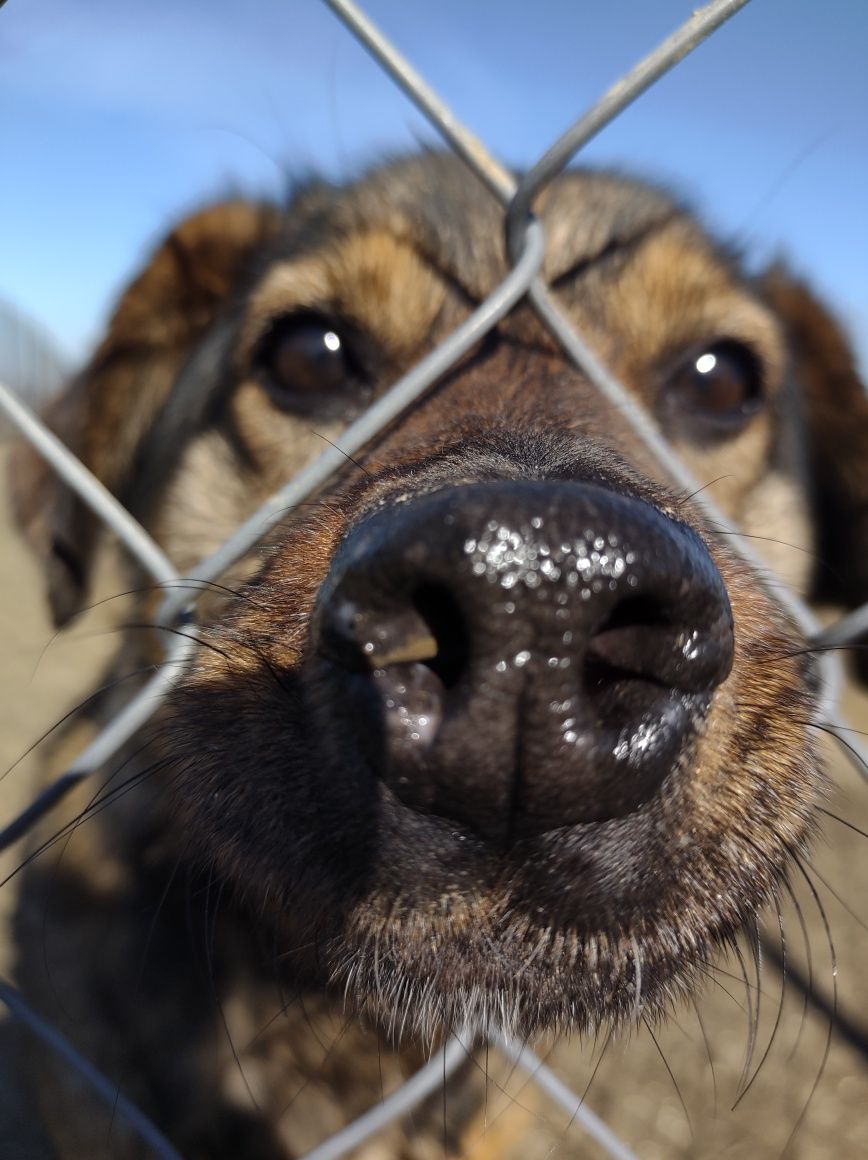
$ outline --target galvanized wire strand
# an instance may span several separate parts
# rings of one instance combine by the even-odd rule
[[[601,96],[590,109],[567,129],[520,180],[507,211],[506,230],[510,253],[515,245],[520,248],[524,224],[530,213],[533,200],[539,191],[561,172],[575,154],[627,107],[749,2],[749,0],[713,0],[703,8],[696,10],[685,22]]]
[[[528,227],[524,249],[519,261],[491,295],[440,345],[397,382],[343,433],[338,444],[328,446],[316,459],[267,500],[213,553],[191,571],[185,585],[205,585],[220,575],[293,508],[321,487],[341,466],[425,392],[511,310],[523,296],[542,263],[545,247],[542,226],[532,222]],[[158,615],[160,623],[169,624],[190,597],[177,588],[168,595]]]
[[[13,392],[0,382],[0,408],[45,459],[49,465],[114,532],[146,571],[160,584],[177,584],[182,578],[162,550],[149,534],[91,472],[81,462]],[[48,786],[18,815],[0,830],[0,852],[21,837],[79,783],[109,761],[153,714],[165,693],[176,681],[181,668],[193,651],[195,640],[186,636],[173,641],[160,670],[76,759],[71,767]]]
[[[615,1160],[638,1160],[636,1154],[615,1135],[612,1131],[584,1102],[584,1097],[579,1097],[525,1044],[496,1027],[489,1029],[489,1039],[513,1064],[530,1076],[532,1080],[569,1114],[571,1121],[577,1123]]]
[[[352,0],[324,0],[325,4],[338,16],[348,29],[361,43],[470,169],[506,206],[514,195],[517,185],[515,177],[458,118],[392,43],[370,20]]]
[[[471,1031],[451,1035],[442,1049],[396,1090],[375,1106],[305,1155],[300,1160],[337,1160],[410,1111],[439,1088],[469,1056],[474,1038]]]
[[[508,201],[513,192],[514,178],[493,156],[480,139],[466,127],[406,58],[402,57],[388,39],[353,0],[325,0],[323,1],[389,74],[395,83],[434,125],[437,130],[473,171],[501,200]]]
[[[158,671],[150,680],[124,707],[72,763],[71,767],[48,786],[15,818],[0,831],[0,852],[20,838],[43,816],[78,784],[102,767],[115,756],[124,744],[153,716],[166,694],[176,683],[197,642],[192,630],[190,635],[185,634],[175,637]]]
[[[89,470],[7,386],[0,382],[0,408],[45,459],[56,473],[71,487],[94,513],[113,530],[125,546],[158,584],[176,583],[180,576],[166,555],[142,526]]]
[[[542,320],[577,365],[627,419],[677,485],[693,496],[693,503],[719,532],[733,535],[732,547],[760,574],[775,582],[770,568],[707,497],[699,494],[700,484],[673,451],[645,409],[604,366],[564,316],[545,284],[537,277],[527,294]],[[500,199],[508,210],[521,185],[431,89],[399,51],[350,0],[325,0],[469,167]],[[746,4],[748,0],[717,0],[692,17],[605,94],[600,102],[619,102],[606,119],[597,122],[596,104],[573,124],[546,152],[545,180],[550,182],[573,157],[573,152],[660,77],[688,54],[717,26]],[[823,630],[813,613],[788,585],[775,584],[775,598],[790,614],[811,643],[821,643]],[[822,672],[821,716],[826,716],[837,707],[841,680],[839,659],[827,653],[817,660]],[[868,777],[868,750],[856,736],[844,743],[834,727],[824,722],[863,777]],[[541,187],[538,164],[530,173],[538,172],[530,196],[534,197]],[[861,610],[868,622],[868,603]],[[524,223],[525,214],[515,220]]]
[[[50,1024],[30,1008],[15,988],[6,982],[0,981],[0,1000],[15,1019],[27,1028],[72,1068],[107,1106],[113,1115],[120,1115],[148,1146],[156,1160],[182,1160],[181,1156],[145,1114],[93,1065],[87,1060]]]
[[[812,638],[812,643],[821,648],[845,647],[855,642],[868,633],[868,602],[847,614],[828,627],[821,627]]]

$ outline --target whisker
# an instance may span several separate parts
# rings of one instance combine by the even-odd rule
[[[678,497],[677,502],[677,506],[685,506],[698,496],[724,480],[733,478],[730,472],[716,477],[708,482],[698,487],[688,494]]]
[[[828,571],[832,567],[824,561],[823,557],[811,549],[799,544],[777,538],[759,534],[753,534],[738,530],[718,527],[714,527],[715,535],[732,537],[768,543],[787,548],[806,556]]]
[[[864,776],[868,776],[868,761],[853,744],[849,743],[838,731],[838,727],[820,722],[794,719],[797,723],[810,728],[814,728],[826,734],[835,740],[846,751],[849,758]],[[852,732],[860,733],[856,729]]]
[[[814,876],[832,896],[844,910],[863,930],[868,931],[868,923],[859,916],[833,887],[815,866],[811,866],[811,871]]]
[[[713,1086],[713,1107],[715,1116],[717,1115],[718,1103],[718,1087],[715,1067],[708,1034],[701,1012],[701,1005],[695,996],[691,996],[691,1003],[699,1026],[705,1049],[711,1073]]]
[[[787,881],[785,888],[795,911],[802,935],[802,941],[805,951],[809,982],[812,988],[814,975],[812,946],[809,932],[801,904],[791,884]],[[803,991],[802,1007],[798,1031],[788,1059],[792,1060],[796,1054],[802,1038],[807,1021],[808,1009],[810,1002],[810,989]],[[767,954],[776,948],[766,945]],[[790,980],[794,979],[791,959]]]
[[[830,954],[832,967],[833,995],[822,1057],[815,1077],[801,1112],[789,1135],[780,1156],[785,1155],[806,1117],[825,1070],[831,1049],[833,1030],[838,1008],[837,960],[830,927],[826,913],[818,894],[802,861],[794,850],[792,851],[794,862],[810,891],[825,931]]]
[[[780,957],[780,966],[781,980],[780,995],[773,1027],[767,1044],[755,1069],[733,1104],[731,1110],[735,1109],[748,1093],[766,1061],[770,1053],[780,1028],[784,1009],[787,959],[783,919],[779,902],[776,897],[776,911],[779,923],[781,952]],[[757,948],[765,948],[765,941],[758,939]]]
[[[868,833],[846,819],[838,815],[824,807],[817,807],[819,811],[835,821],[856,833],[862,837],[868,839]]]
[[[132,788],[141,780],[165,763],[165,759],[161,759],[143,771],[138,771],[107,794],[93,799],[91,803],[73,819],[66,823],[49,838],[45,840],[0,881],[0,890],[4,887],[39,857],[70,834],[81,823],[95,816]],[[124,768],[134,756],[143,751],[143,747],[122,764],[119,769]],[[101,791],[106,786],[100,786]]]
[[[69,721],[81,713],[106,693],[117,687],[124,682],[154,671],[157,665],[149,664],[140,668],[118,676],[95,690],[63,715],[51,726],[40,735],[0,776],[0,783],[55,732],[62,728]]]
[[[679,1085],[675,1076],[646,1016],[642,1015],[642,1020],[658,1054],[670,1078],[683,1110],[690,1131],[691,1137],[695,1137],[695,1134],[691,1117]]]
[[[312,430],[312,434],[326,442],[336,450],[340,452],[344,457],[364,474],[370,477],[371,473],[356,459],[337,444],[320,431]]]
[[[718,965],[706,962],[697,962],[695,969],[712,984],[720,989],[726,996],[742,1013],[746,1013],[746,1008],[727,987],[724,986],[717,977],[717,972],[722,970]],[[728,972],[724,972],[725,977],[732,978],[739,982],[744,981]]]
[[[203,940],[208,979],[214,1004],[237,1071],[252,1106],[258,1114],[262,1115],[263,1111],[252,1089],[227,1018],[223,1002],[218,992],[214,967],[214,945],[213,941],[216,920],[225,887],[224,883],[220,882],[213,908],[211,904],[211,892],[214,876],[214,866],[212,862],[206,882],[204,908],[205,936]]]
[[[586,1105],[586,1101],[606,1054],[611,1042],[612,1034],[611,1029],[606,1037],[598,1058],[585,1087],[568,1122],[552,1145],[546,1155],[546,1160],[555,1154],[555,1150],[567,1137],[568,1133],[578,1118],[581,1110]]]
[[[520,1096],[536,1079],[537,1074],[541,1068],[547,1065],[554,1050],[554,1045],[549,1047],[532,1068],[528,1070],[515,1091],[511,1094],[508,1086],[519,1065],[517,1055],[509,1057],[510,1067],[507,1076],[501,1081],[492,1076],[489,1065],[489,1052],[490,1040],[486,1038],[484,1065],[479,1063],[472,1054],[468,1061],[484,1074],[486,1094],[486,1114],[483,1131],[469,1145],[461,1154],[460,1160],[468,1160],[483,1143],[487,1132],[508,1112],[511,1107],[516,1107],[532,1116],[540,1125],[549,1126],[548,1119],[537,1109],[529,1106],[521,1101]],[[498,1092],[506,1098],[507,1103],[488,1120],[487,1107],[489,1085],[493,1085]],[[522,1042],[522,1051],[528,1044]]]
[[[739,947],[734,942],[733,949],[743,975],[747,1005],[748,1031],[748,1039],[741,1073],[738,1083],[738,1091],[741,1092],[750,1069],[756,1045],[758,1028],[758,1021],[757,1012],[759,1004],[759,996],[755,1008],[752,997],[747,968]]]
[[[813,983],[791,959],[785,962],[782,955],[774,948],[767,948],[766,952],[768,956],[782,972],[785,965],[787,981],[795,983],[799,990],[809,995],[813,1006],[825,1019],[833,1021],[836,1034],[844,1041],[860,1053],[863,1057],[868,1058],[868,1037],[862,1027],[858,1025],[843,1012],[837,1009],[824,994],[816,989]]]

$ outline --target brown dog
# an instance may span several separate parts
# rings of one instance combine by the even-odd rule
[[[375,1101],[443,1028],[493,1020],[525,1036],[543,1029],[587,1031],[665,1015],[706,970],[709,958],[779,896],[812,831],[824,785],[816,757],[814,658],[767,586],[671,485],[630,427],[572,366],[527,307],[519,308],[343,472],[316,504],[304,506],[202,603],[203,645],[159,721],[109,773],[95,811],[91,791],[76,804],[86,817],[57,866],[36,861],[21,910],[22,978],[35,1002],[192,1157],[293,1157]],[[499,208],[454,159],[428,156],[379,169],[345,190],[317,184],[301,189],[286,208],[222,203],[179,224],[121,299],[103,345],[49,417],[70,445],[188,570],[407,368],[446,336],[506,273]],[[809,291],[778,271],[755,283],[664,193],[614,176],[576,172],[555,183],[537,206],[549,239],[545,277],[576,326],[657,421],[724,510],[747,531],[815,549],[824,567],[794,576],[805,587],[854,604],[868,596],[868,407],[843,336]],[[61,624],[82,604],[98,525],[29,451],[16,470],[19,518],[46,564],[50,605]],[[62,1156],[139,1155],[134,1136],[89,1108],[73,1075],[39,1060],[46,1117]],[[456,1150],[481,1097],[471,1062],[444,1111],[439,1103],[369,1155],[420,1157]],[[130,630],[115,672],[131,672],[159,657],[157,636]],[[110,693],[90,713],[102,721],[117,708]]]

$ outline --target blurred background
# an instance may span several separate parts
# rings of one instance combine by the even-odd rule
[[[76,363],[97,335],[113,296],[143,253],[178,212],[230,189],[283,196],[292,177],[314,169],[345,178],[379,155],[435,142],[434,134],[328,10],[314,0],[154,0],[146,6],[127,0],[11,0],[0,12],[0,315],[0,374],[12,375],[24,327],[27,351],[40,335],[57,346],[53,362]],[[602,134],[583,155],[588,162],[623,165],[676,186],[723,235],[733,238],[758,263],[782,251],[813,279],[846,319],[864,360],[868,354],[868,5],[861,0],[756,0]],[[436,4],[390,0],[368,0],[367,9],[464,120],[507,162],[525,167],[611,82],[690,14],[690,0],[441,0]]]

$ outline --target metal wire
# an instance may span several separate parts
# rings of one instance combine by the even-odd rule
[[[507,241],[511,252],[519,243],[536,194],[559,174],[579,150],[643,93],[749,2],[749,0],[715,0],[704,8],[696,10],[691,17],[598,99],[588,112],[573,123],[553,144],[519,182],[507,211],[506,220]]]
[[[108,1107],[114,1115],[121,1116],[149,1147],[156,1160],[182,1160],[181,1156],[156,1127],[118,1088],[87,1060],[50,1024],[30,1008],[16,989],[6,982],[0,981],[0,1000],[14,1017],[76,1071]]]
[[[570,1115],[570,1122],[579,1123],[592,1138],[615,1160],[637,1160],[636,1154],[625,1145],[599,1117],[565,1084],[554,1073],[527,1045],[497,1028],[491,1028],[488,1033],[490,1043],[500,1049],[503,1054],[520,1069],[524,1071],[558,1104]]]
[[[191,629],[189,635],[183,633],[172,638],[172,642],[159,670],[143,688],[76,758],[72,766],[47,787],[17,816],[0,831],[0,853],[22,837],[47,813],[84,779],[103,768],[153,715],[166,695],[177,681],[195,648],[196,638]]]
[[[388,73],[409,99],[421,109],[458,156],[462,158],[479,178],[502,200],[508,200],[512,195],[515,179],[489,152],[479,138],[463,125],[451,110],[406,59],[402,57],[391,43],[352,0],[324,0],[325,4],[343,21],[353,35],[374,57]]]
[[[396,1091],[383,1099],[379,1104],[306,1154],[301,1160],[337,1160],[410,1111],[440,1087],[469,1056],[475,1038],[471,1029],[461,1033],[452,1035],[442,1049]]]
[[[324,0],[384,68],[479,179],[499,198],[505,209],[505,242],[514,267],[488,299],[440,346],[397,383],[343,434],[340,446],[331,447],[269,499],[183,581],[154,540],[33,415],[0,383],[0,406],[75,491],[118,536],[157,583],[171,588],[160,610],[160,624],[176,628],[192,602],[188,589],[204,587],[244,554],[293,507],[319,490],[350,456],[367,444],[413,401],[418,398],[525,296],[570,358],[629,420],[675,484],[693,493],[698,486],[647,414],[603,365],[566,318],[538,275],[544,255],[543,227],[529,216],[533,201],[585,143],[749,0],[716,0],[700,10],[619,81],[557,139],[520,182],[513,177],[460,120],[352,0]],[[173,686],[195,646],[194,635],[175,636],[162,668],[65,773],[0,833],[0,849],[19,838],[74,785],[110,760],[152,714],[166,692]],[[306,1160],[336,1160],[415,1106],[457,1068],[475,1037],[473,1027],[451,1038],[436,1057],[389,1098],[307,1154]],[[532,1078],[612,1156],[620,1160],[635,1160],[634,1154],[525,1046],[493,1027],[483,1036]],[[13,990],[0,983],[0,1001],[70,1062],[102,1096],[109,1090],[117,1109],[162,1157],[178,1156],[142,1115],[35,1013],[31,1012]],[[868,604],[824,631],[805,604],[783,585],[774,594],[814,644],[848,644],[868,629]],[[706,497],[693,497],[713,526],[734,531]],[[851,737],[840,739],[845,751],[865,769],[868,763]],[[835,691],[836,667],[831,659],[824,665],[826,696]],[[762,574],[769,570],[743,542],[737,549]]]
[[[108,490],[16,395],[0,381],[0,408],[45,459],[56,473],[68,484],[104,523],[111,527],[128,549],[157,583],[179,582],[180,577],[168,558],[149,534]]]

